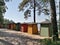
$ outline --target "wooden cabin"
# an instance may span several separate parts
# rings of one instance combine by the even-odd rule
[[[11,29],[11,24],[8,24],[8,29]]]
[[[0,29],[1,27],[1,22],[0,24]]]
[[[9,25],[8,23],[8,28],[12,30],[15,30],[16,26],[16,24],[14,23],[10,23]]]
[[[49,21],[44,21],[40,23],[41,25],[40,36],[47,37],[51,37],[52,35],[52,29],[51,22]]]
[[[20,23],[16,23],[16,31],[21,31],[21,24]]]
[[[21,32],[27,32],[28,28],[28,25],[26,23],[22,23],[21,26]]]
[[[13,30],[16,30],[16,23],[11,24],[13,25]]]
[[[12,31],[13,27],[13,24],[11,23],[10,22],[9,27]]]
[[[28,25],[28,33],[31,34],[38,34],[38,28],[36,23],[31,23],[29,24]]]

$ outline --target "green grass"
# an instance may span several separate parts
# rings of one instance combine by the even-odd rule
[[[41,45],[60,45],[60,40],[54,41],[51,40],[53,39],[45,39],[41,40]]]

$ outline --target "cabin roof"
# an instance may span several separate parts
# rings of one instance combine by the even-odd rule
[[[47,20],[44,21],[39,24],[48,24],[52,22],[48,20]]]
[[[41,24],[39,23],[27,22],[29,23],[20,23],[23,24]]]

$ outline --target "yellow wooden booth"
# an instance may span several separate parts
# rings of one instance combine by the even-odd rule
[[[28,33],[31,34],[38,34],[38,28],[36,23],[30,23],[32,24],[28,24]]]
[[[13,30],[16,30],[16,25],[17,24],[13,23]]]

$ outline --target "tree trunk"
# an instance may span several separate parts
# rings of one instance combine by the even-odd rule
[[[34,23],[36,23],[35,16],[36,15],[35,10],[35,0],[34,1]]]
[[[55,4],[55,0],[50,0],[51,12],[51,21],[53,33],[53,40],[54,42],[57,38],[58,40],[58,30],[57,25],[56,14],[56,9]]]
[[[59,33],[60,31],[60,0],[59,1]]]

